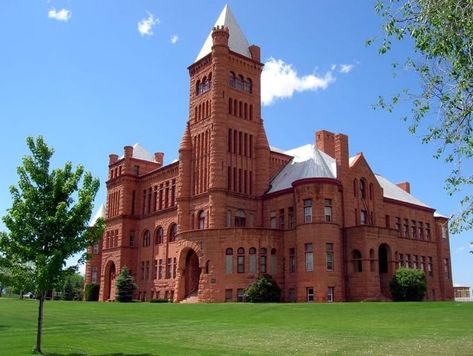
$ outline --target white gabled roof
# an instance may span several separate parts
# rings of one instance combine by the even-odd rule
[[[418,199],[395,184],[391,182],[382,176],[375,174],[376,178],[383,189],[384,194],[383,195],[387,198],[420,206],[430,208],[429,206]]]
[[[223,26],[229,28],[229,47],[231,51],[238,53],[249,58],[252,58],[249,49],[249,44],[247,40],[241,30],[235,18],[227,5],[226,4],[221,13],[214,26]],[[196,59],[195,59],[194,63],[198,61],[210,53],[212,48],[213,43],[212,38],[212,30],[207,38]]]
[[[293,182],[301,179],[310,178],[337,178],[335,159],[316,148],[314,144],[308,144],[297,148],[283,152],[283,153],[294,157],[281,171],[272,181],[270,189],[267,193],[272,193],[292,187]]]
[[[96,223],[99,218],[104,218],[106,217],[106,213],[105,208],[103,202],[99,207],[95,214],[90,221],[89,226],[89,227],[93,227]]]

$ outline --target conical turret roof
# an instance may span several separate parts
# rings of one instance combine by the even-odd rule
[[[249,44],[246,38],[240,28],[237,22],[228,5],[226,5],[223,9],[214,26],[223,26],[229,28],[229,47],[231,51],[238,53],[249,58],[252,58],[249,49]],[[208,36],[196,59],[195,59],[194,63],[198,61],[210,53],[212,48],[212,30]]]

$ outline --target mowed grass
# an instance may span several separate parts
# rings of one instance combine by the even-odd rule
[[[368,303],[301,304],[158,304],[142,303],[122,304],[49,301],[45,303],[43,350],[46,354],[61,355],[279,355],[299,354],[303,355],[334,354],[412,355],[421,353],[427,355],[473,355],[473,303],[440,302],[436,303]],[[21,300],[0,298],[0,355],[23,355],[30,354],[35,341],[38,302],[31,300]]]

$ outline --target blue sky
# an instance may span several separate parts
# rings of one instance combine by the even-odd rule
[[[102,185],[97,200],[97,205],[104,201],[108,157],[110,153],[122,154],[123,146],[139,142],[151,152],[164,151],[166,164],[177,158],[178,147],[188,114],[188,66],[193,62],[226,1],[155,1],[79,0],[51,1],[3,0],[0,15],[0,145],[2,169],[0,173],[0,215],[4,215],[11,202],[8,187],[17,181],[16,168],[27,151],[25,137],[43,135],[49,145],[56,150],[52,165],[62,165],[66,160],[82,164],[101,180]],[[285,150],[314,141],[314,131],[324,129],[349,135],[350,154],[363,152],[373,170],[394,182],[409,181],[413,195],[446,216],[457,211],[459,197],[450,197],[442,187],[450,169],[442,161],[432,158],[436,146],[420,144],[420,137],[408,133],[407,124],[401,121],[403,107],[393,114],[371,109],[379,95],[392,95],[402,88],[418,86],[416,77],[403,70],[394,78],[391,64],[411,53],[409,42],[394,45],[393,51],[387,56],[378,55],[376,47],[365,47],[365,40],[381,33],[381,22],[374,10],[374,1],[271,0],[251,1],[241,0],[228,3],[248,41],[261,47],[262,61],[266,63],[263,116],[270,144]],[[468,254],[472,231],[451,237],[451,251],[455,283],[473,286],[473,255]],[[286,91],[276,90],[282,80]],[[471,171],[472,165],[470,161],[465,168]]]

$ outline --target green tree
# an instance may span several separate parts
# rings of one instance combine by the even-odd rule
[[[84,277],[75,271],[74,272],[66,276],[62,288],[62,298],[65,300],[82,300],[84,283]]]
[[[424,297],[426,290],[426,280],[425,273],[421,270],[406,268],[399,268],[395,273],[390,283],[390,290],[394,301],[421,301]]]
[[[133,298],[133,292],[136,288],[136,284],[133,282],[133,278],[130,274],[127,266],[124,266],[121,270],[120,274],[117,276],[116,283],[116,300],[120,302],[131,302]]]
[[[384,38],[379,51],[384,54],[390,51],[393,40],[411,39],[414,44],[415,55],[407,58],[404,67],[414,71],[421,80],[421,90],[415,91],[406,89],[389,100],[380,97],[377,106],[391,111],[395,105],[401,102],[408,102],[412,112],[403,119],[410,121],[410,132],[421,134],[423,143],[435,143],[437,147],[435,158],[443,157],[452,167],[445,186],[450,195],[464,190],[460,202],[460,209],[450,221],[453,233],[473,228],[473,173],[465,168],[465,162],[473,157],[473,125],[472,121],[473,101],[473,2],[469,0],[378,0],[375,8],[384,20]]]
[[[30,263],[26,264],[19,263],[13,259],[0,258],[0,284],[4,287],[9,287],[12,292],[18,294],[20,299],[22,299],[25,292],[35,292],[34,273],[33,267]]]
[[[100,289],[100,285],[98,283],[94,283],[92,284],[88,284],[85,286],[84,297],[85,301],[98,301]]]
[[[39,302],[38,311],[37,336],[34,351],[42,354],[41,347],[44,303],[47,291],[57,287],[66,272],[64,268],[66,259],[82,251],[99,239],[103,231],[103,220],[99,220],[94,228],[88,228],[88,222],[92,212],[93,202],[99,186],[99,180],[95,179],[80,166],[73,170],[71,162],[67,162],[62,169],[58,168],[50,171],[50,160],[54,151],[47,146],[41,136],[35,139],[28,137],[26,141],[32,155],[25,156],[17,170],[19,177],[18,186],[9,187],[13,202],[3,221],[9,232],[0,234],[0,251],[6,259],[11,259],[23,264],[30,264],[34,272],[34,282]]]
[[[281,290],[275,281],[268,275],[264,275],[250,285],[245,291],[245,297],[246,301],[255,303],[274,302],[279,302],[281,295]]]

